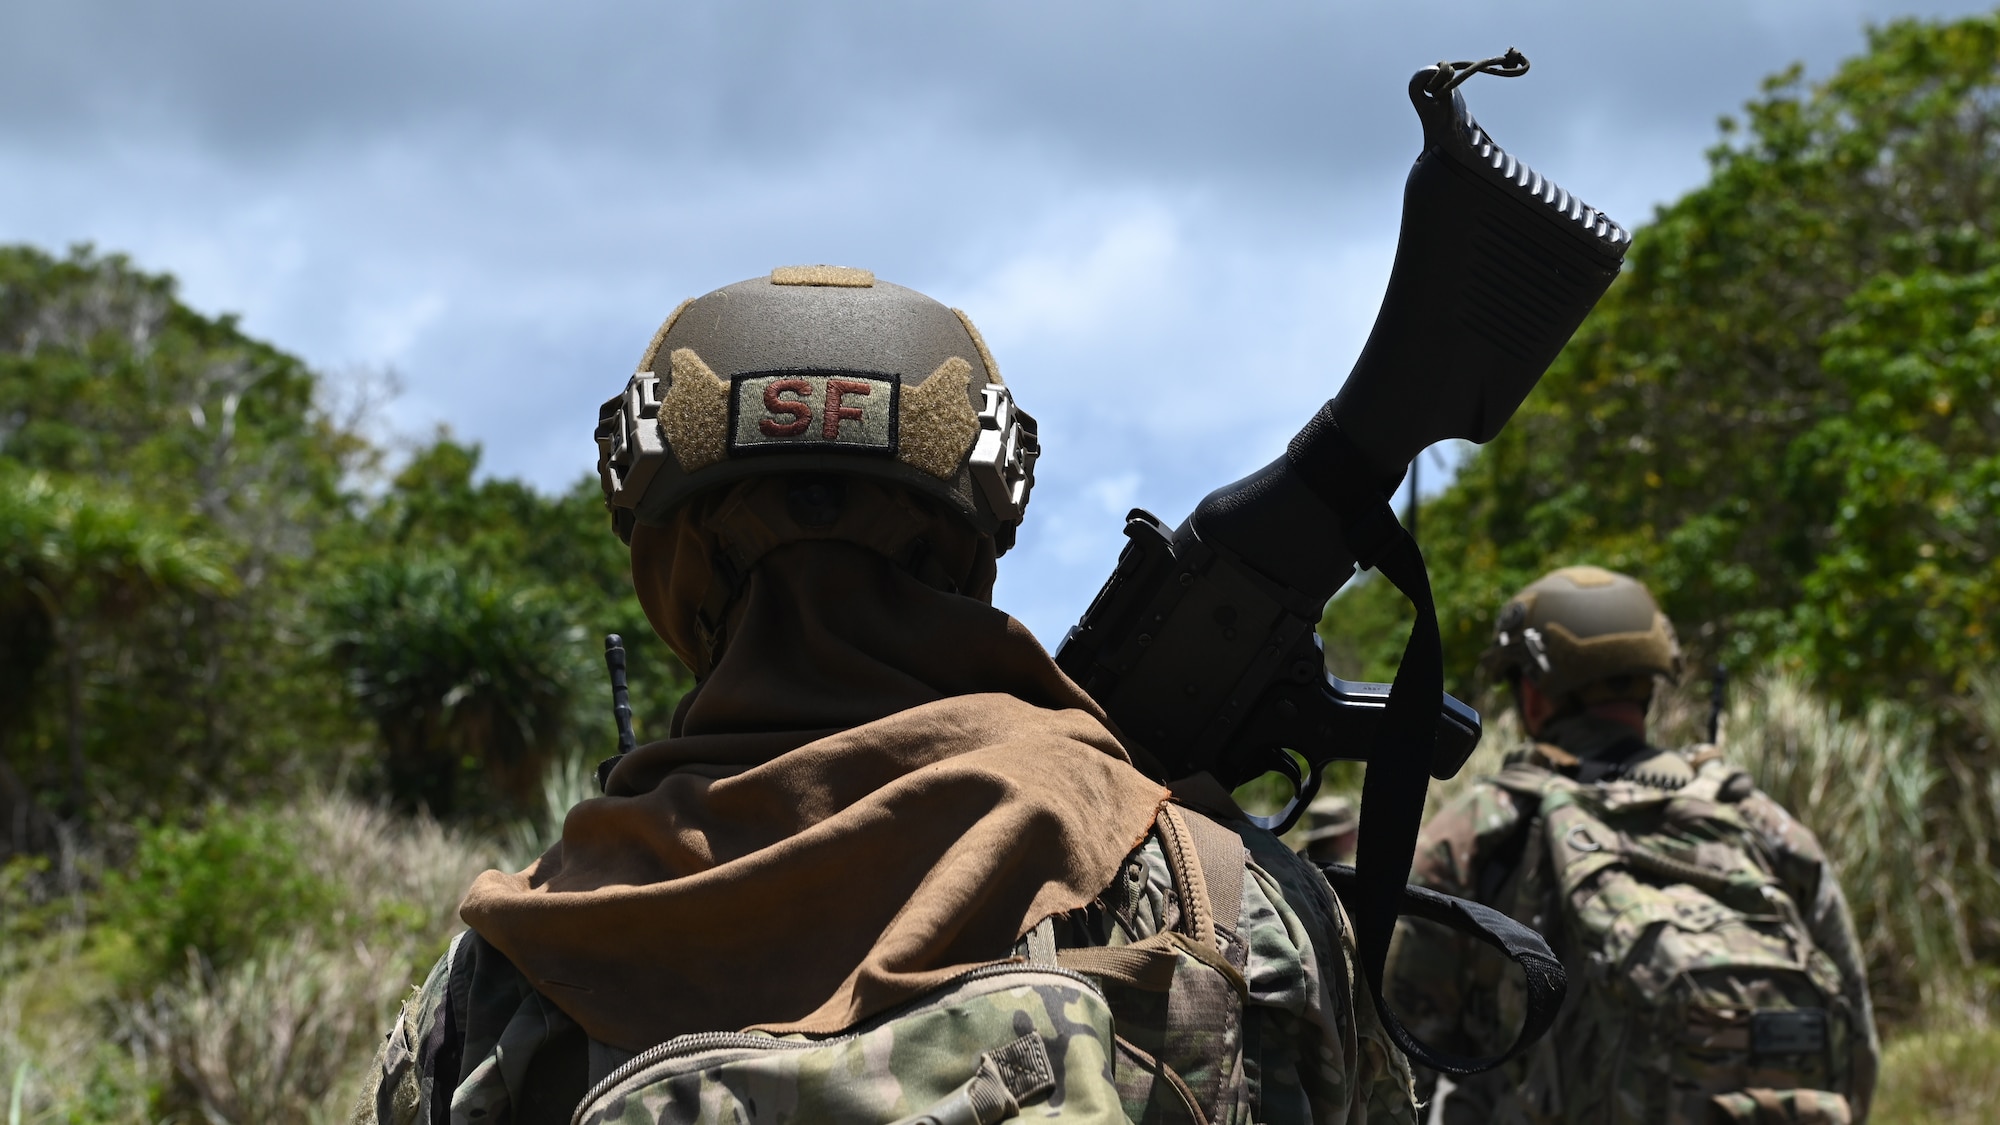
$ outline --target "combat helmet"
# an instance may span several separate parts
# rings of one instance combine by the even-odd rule
[[[1683,660],[1673,628],[1643,584],[1626,575],[1593,566],[1574,566],[1557,569],[1523,588],[1501,609],[1492,646],[1483,654],[1481,664],[1490,677],[1510,680],[1523,675],[1548,697],[1560,701],[1587,687],[1604,684],[1620,695],[1635,698],[1650,697],[1655,676],[1678,680]]]
[[[867,270],[822,265],[780,268],[685,302],[673,311],[655,334],[623,393],[602,405],[596,432],[600,481],[619,536],[629,542],[634,523],[659,525],[697,494],[753,476],[780,473],[844,473],[895,482],[942,501],[995,541],[996,554],[1011,546],[1029,498],[1039,446],[1035,420],[1016,407],[979,333],[965,315],[913,290],[879,281]]]

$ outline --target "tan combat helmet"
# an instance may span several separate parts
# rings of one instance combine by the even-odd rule
[[[1651,696],[1655,675],[1677,680],[1682,670],[1682,656],[1672,627],[1644,585],[1631,577],[1591,565],[1557,569],[1520,590],[1506,605],[1499,616],[1494,643],[1482,656],[1481,665],[1495,679],[1524,675],[1552,700],[1561,701],[1587,687],[1606,684],[1616,696],[1642,699]]]
[[[634,523],[658,524],[699,492],[761,473],[845,472],[898,483],[946,502],[1004,551],[1012,545],[1028,499],[1039,449],[1035,420],[1015,406],[981,337],[964,314],[912,290],[878,281],[870,271],[832,266],[783,267],[681,304],[658,329],[624,392],[602,406],[596,431],[600,480],[620,538],[629,540]]]

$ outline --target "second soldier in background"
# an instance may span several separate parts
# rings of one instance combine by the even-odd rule
[[[1711,745],[1665,750],[1647,740],[1647,718],[1657,682],[1679,677],[1682,659],[1672,628],[1644,586],[1624,574],[1581,566],[1557,570],[1525,588],[1504,606],[1483,667],[1508,688],[1530,742],[1431,819],[1420,841],[1411,881],[1495,906],[1545,933],[1570,973],[1570,995],[1552,1032],[1520,1060],[1457,1084],[1444,1101],[1446,1122],[1683,1123],[1864,1122],[1876,1078],[1878,1049],[1864,972],[1845,899],[1815,837]],[[1412,1029],[1432,1042],[1473,1051],[1506,1042],[1520,1018],[1498,966],[1465,940],[1413,926],[1399,937],[1392,973],[1394,1002]]]

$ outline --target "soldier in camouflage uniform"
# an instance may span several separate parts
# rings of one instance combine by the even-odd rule
[[[1359,829],[1359,809],[1351,797],[1336,794],[1318,797],[1309,806],[1300,824],[1299,853],[1315,863],[1353,864],[1357,852]]]
[[[1666,751],[1646,740],[1646,717],[1657,679],[1678,677],[1682,659],[1671,627],[1640,582],[1593,566],[1556,570],[1522,590],[1503,610],[1484,667],[1509,686],[1530,744],[1510,754],[1501,775],[1479,779],[1424,826],[1411,881],[1495,906],[1545,933],[1569,971],[1570,995],[1553,1029],[1533,1050],[1503,1068],[1458,1082],[1444,1099],[1445,1122],[1806,1122],[1834,1124],[1865,1121],[1879,1056],[1863,965],[1839,882],[1813,835],[1709,745]],[[1506,1041],[1519,1019],[1518,995],[1497,963],[1454,935],[1413,924],[1400,933],[1393,956],[1391,999],[1411,1030],[1433,1044],[1471,1051]]]
[[[525,873],[481,875],[460,910],[469,924],[396,1020],[356,1105],[355,1122],[385,1125],[580,1122],[998,1120],[1017,1114],[1091,1121],[1413,1122],[1411,1075],[1357,982],[1352,927],[1320,872],[1248,820],[1205,774],[1171,794],[1134,769],[1097,709],[1020,626],[988,606],[995,557],[1012,544],[1032,482],[1037,435],[964,315],[857,269],[788,267],[682,305],[657,332],[629,386],[601,412],[600,470],[615,529],[632,547],[635,586],[653,624],[699,678],[666,740],[638,747],[609,770],[605,794],[572,810],[562,840]]]

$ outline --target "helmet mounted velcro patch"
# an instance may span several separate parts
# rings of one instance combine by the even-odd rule
[[[604,486],[613,506],[652,478],[645,459],[671,454],[684,473],[694,473],[729,458],[787,451],[836,452],[887,455],[941,480],[951,480],[970,458],[975,476],[993,504],[1018,516],[1038,447],[1004,385],[984,387],[985,409],[975,412],[969,402],[970,363],[953,356],[921,383],[906,390],[898,375],[860,372],[763,372],[722,379],[690,348],[674,349],[665,394],[651,371],[633,375],[625,394],[604,405],[598,434]]]
[[[933,476],[947,480],[955,475],[980,434],[980,419],[970,406],[968,391],[972,370],[968,361],[956,356],[948,358],[920,385],[903,395],[899,460]]]
[[[730,384],[715,374],[692,349],[680,348],[670,354],[670,382],[658,413],[657,426],[684,472],[695,472],[727,457],[727,420],[730,402]]]
[[[771,283],[777,285],[871,288],[875,285],[875,276],[870,270],[823,264],[817,265],[779,267],[770,272]]]
[[[898,445],[898,377],[854,372],[772,372],[740,375],[733,378],[729,409],[729,452],[730,456],[804,449],[894,454]]]

